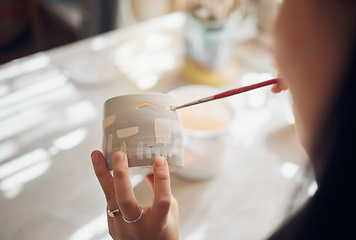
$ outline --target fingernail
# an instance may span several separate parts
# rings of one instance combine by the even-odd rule
[[[156,167],[163,167],[165,164],[165,158],[161,157],[157,157],[155,158],[155,162],[154,162]]]
[[[124,153],[122,152],[116,152],[113,157],[114,157],[114,161],[118,162],[122,162],[124,159]]]

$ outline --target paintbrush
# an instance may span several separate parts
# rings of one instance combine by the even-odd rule
[[[194,101],[178,106],[170,106],[172,105],[164,106],[159,106],[151,102],[147,101],[143,101],[139,103],[135,108],[140,109],[144,107],[148,107],[157,111],[168,111],[170,110],[174,111],[183,108],[203,103],[215,100],[224,98],[238,94],[249,91],[269,85],[278,83],[279,78],[275,78],[269,80],[254,84],[234,89],[226,91],[207,97]]]

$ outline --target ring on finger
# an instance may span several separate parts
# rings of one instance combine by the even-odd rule
[[[108,216],[112,217],[113,218],[119,214],[120,213],[120,209],[118,207],[117,209],[111,210],[108,209],[107,212]]]
[[[123,220],[127,223],[134,223],[140,220],[143,214],[143,208],[140,206],[141,211],[139,216],[137,216],[139,217],[133,220],[130,220],[126,219],[124,215],[122,215]]]

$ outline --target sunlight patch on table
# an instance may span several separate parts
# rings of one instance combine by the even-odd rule
[[[176,47],[170,35],[156,32],[153,32],[145,38],[125,43],[124,43],[114,51],[114,61],[120,72],[126,75],[129,80],[135,83],[140,90],[146,90],[152,88],[157,85],[161,77],[167,72],[176,69],[179,64],[178,56],[180,51],[175,51]]]
[[[24,184],[44,174],[49,168],[51,164],[51,160],[50,156],[47,151],[41,148],[38,148],[28,153],[10,161],[4,164],[0,165],[0,191],[3,192],[6,198],[12,198],[16,196],[20,191],[14,191],[14,189],[22,189]]]
[[[0,145],[0,163],[5,160],[11,157],[19,151],[19,146],[13,141],[2,141]]]
[[[4,84],[3,84],[1,85],[0,86],[0,97],[3,96],[4,96],[10,92],[11,90],[9,86]]]
[[[95,106],[88,100],[83,100],[79,102],[72,105],[67,109],[66,114],[66,118],[70,124],[79,124],[85,122],[87,122],[91,120],[96,119],[97,115],[97,111]]]
[[[207,227],[208,226],[203,225],[197,228],[190,234],[184,239],[188,240],[202,240],[206,239]]]
[[[46,81],[42,81],[23,88],[11,93],[0,99],[0,107],[12,106],[10,105],[15,104],[16,104],[27,101],[28,99],[45,93],[58,88],[62,85],[67,81],[66,77],[62,75],[56,75]]]
[[[0,121],[0,125],[2,126],[2,131],[0,131],[0,140],[4,140],[4,139],[12,137],[18,134],[20,134],[29,129],[43,122],[44,117],[46,114],[46,109],[41,107],[37,107],[37,108],[28,109],[10,118]]]
[[[88,131],[84,128],[80,128],[56,139],[54,141],[54,146],[56,149],[63,150],[68,150],[73,148],[77,146],[87,137],[88,133]]]
[[[98,239],[98,236],[108,235],[107,220],[106,212],[91,221],[74,232],[69,238],[69,240],[94,240]],[[105,238],[99,238],[102,239],[107,239]]]
[[[22,62],[18,62],[18,60],[14,62],[10,62],[5,68],[0,69],[0,81],[15,77],[16,77],[23,74],[41,69],[46,67],[49,66],[50,62],[50,58],[46,55],[42,53],[38,53],[38,54],[33,55],[33,57]]]
[[[172,44],[172,39],[170,36],[156,32],[157,33],[152,33],[148,35],[145,39],[145,43],[146,45],[149,49],[154,51],[160,49],[165,48]]]
[[[102,37],[97,37],[93,39],[90,43],[90,48],[95,51],[97,51],[105,48],[106,46],[106,42],[104,38]]]
[[[146,90],[153,87],[158,83],[159,77],[157,75],[149,74],[151,75],[146,75],[139,77],[136,83],[137,87],[142,90]]]

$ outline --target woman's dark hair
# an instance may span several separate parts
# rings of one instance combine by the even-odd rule
[[[320,161],[326,164],[320,179],[318,189],[315,194],[302,209],[276,232],[270,239],[356,239],[356,226],[355,222],[356,212],[356,41],[354,41],[346,66],[340,79],[341,83],[341,88],[334,102],[327,113],[325,120],[320,127],[319,134],[316,139],[311,156],[314,161]]]

